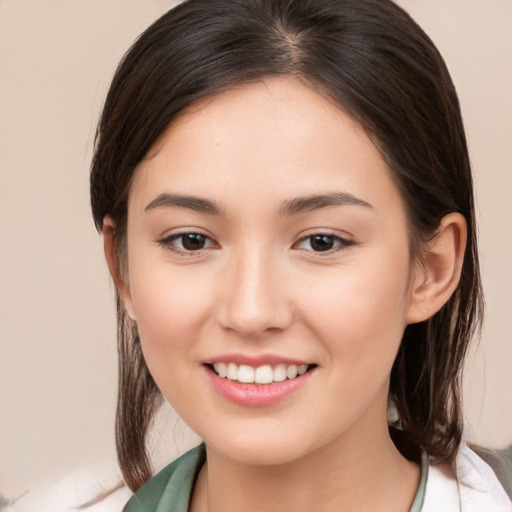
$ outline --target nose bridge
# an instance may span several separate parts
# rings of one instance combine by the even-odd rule
[[[291,305],[289,301],[280,271],[280,265],[273,256],[271,248],[261,244],[257,246],[250,244],[237,252],[229,260],[224,292],[219,314],[221,323],[224,327],[238,332],[245,335],[256,335],[271,330],[284,329],[291,319]]]

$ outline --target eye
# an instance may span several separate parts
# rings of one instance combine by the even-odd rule
[[[353,242],[335,235],[329,234],[324,234],[320,233],[305,237],[300,240],[297,246],[298,248],[316,252],[331,252],[343,249],[352,245],[353,245]]]
[[[186,253],[197,252],[202,250],[211,248],[216,246],[212,239],[202,233],[196,232],[184,232],[171,235],[158,242],[164,247],[170,250],[180,253]]]

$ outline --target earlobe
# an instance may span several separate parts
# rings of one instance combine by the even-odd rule
[[[108,267],[118,293],[130,318],[134,321],[136,321],[133,305],[131,298],[130,291],[126,278],[121,271],[121,267],[119,263],[115,240],[115,230],[114,225],[110,217],[106,217],[103,222],[102,234],[104,242],[104,252]]]
[[[463,264],[467,235],[467,225],[464,217],[458,213],[450,213],[442,219],[435,234],[429,241],[425,242],[421,264],[415,269],[412,283],[410,304],[406,320],[407,324],[417,323],[426,320],[435,314],[449,299],[458,286]]]

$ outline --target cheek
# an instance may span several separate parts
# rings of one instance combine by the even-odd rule
[[[161,372],[160,366],[168,366],[179,359],[175,356],[180,355],[190,359],[194,358],[193,346],[210,315],[212,287],[198,271],[189,269],[176,270],[163,262],[153,261],[135,253],[130,262],[130,292],[142,346],[147,363],[151,371],[158,377]]]
[[[384,366],[384,359],[389,367],[393,361],[403,333],[408,305],[409,273],[409,262],[408,251],[383,252],[382,258],[375,258],[371,261],[345,266],[335,275],[326,276],[330,282],[317,282],[315,286],[308,286],[309,290],[316,290],[309,298],[309,317],[313,326],[322,332],[325,343],[329,343],[331,356],[347,362],[370,366]]]

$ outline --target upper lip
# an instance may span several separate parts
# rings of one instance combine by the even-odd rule
[[[233,354],[224,354],[212,357],[205,361],[205,364],[224,363],[232,362],[241,365],[241,364],[256,367],[267,365],[276,365],[280,364],[301,366],[302,365],[309,365],[314,363],[309,361],[273,354],[250,355],[231,353]]]

